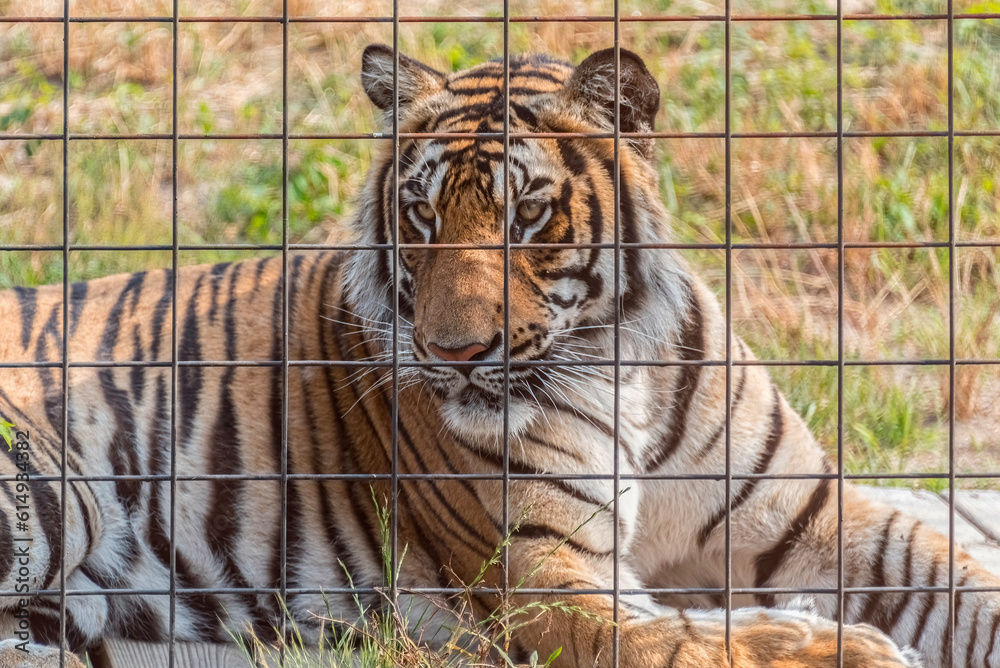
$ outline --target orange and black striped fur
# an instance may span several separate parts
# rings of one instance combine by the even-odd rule
[[[718,588],[724,584],[725,509],[724,462],[725,367],[694,364],[725,357],[725,325],[717,302],[674,252],[627,246],[670,239],[648,140],[624,138],[620,153],[620,265],[614,255],[615,142],[609,138],[510,139],[508,191],[504,192],[503,141],[493,138],[401,139],[399,149],[399,241],[398,269],[400,361],[428,363],[400,368],[398,448],[400,474],[480,474],[475,479],[403,477],[398,488],[399,543],[408,546],[401,587],[452,587],[472,580],[502,538],[503,328],[509,322],[510,517],[528,511],[510,547],[511,583],[529,575],[525,587],[590,590],[584,594],[534,595],[539,600],[570,600],[594,615],[554,615],[512,639],[519,654],[563,648],[559,666],[611,665],[613,596],[596,592],[614,587],[614,529],[621,554],[618,658],[623,666],[722,666],[726,620],[721,596],[633,595],[635,588]],[[71,367],[66,474],[95,478],[68,484],[65,517],[60,512],[61,369],[7,369],[0,380],[0,414],[30,434],[32,503],[28,531],[18,530],[12,482],[0,497],[0,577],[4,591],[14,590],[13,537],[32,537],[32,592],[59,587],[58,554],[66,552],[66,587],[96,594],[67,596],[69,644],[81,649],[108,635],[162,641],[169,630],[169,588],[171,538],[176,548],[176,638],[227,640],[221,621],[267,625],[280,613],[270,589],[279,585],[282,391],[288,395],[287,587],[289,608],[307,631],[317,632],[309,611],[323,611],[322,587],[340,615],[356,614],[342,562],[359,588],[381,584],[380,537],[369,485],[383,498],[391,490],[385,478],[320,480],[308,474],[387,474],[392,469],[391,365],[364,369],[358,362],[392,362],[394,258],[390,250],[358,250],[347,254],[305,253],[289,257],[290,360],[330,360],[326,366],[290,365],[286,387],[279,365],[208,367],[188,363],[201,360],[281,360],[282,260],[182,268],[175,281],[169,270],[112,277],[71,286],[68,329],[71,361],[170,361],[172,302],[177,308],[176,460],[171,467],[171,368],[167,366]],[[739,588],[837,588],[837,487],[829,477],[769,480],[754,476],[832,472],[817,443],[760,366],[736,366],[732,383],[732,586]],[[970,591],[955,598],[955,638],[948,638],[948,596],[895,590],[847,596],[843,647],[846,666],[1000,666],[1000,594]],[[509,121],[512,132],[611,133],[614,104],[614,53],[602,50],[577,67],[539,56],[511,59]],[[845,583],[848,587],[943,586],[948,582],[948,541],[911,518],[865,500],[848,485],[844,493]],[[738,666],[834,666],[837,652],[836,596],[816,594],[802,612],[793,593],[734,595],[732,650]],[[403,56],[398,65],[400,128],[403,132],[501,132],[504,125],[503,67],[495,62],[446,76]],[[58,363],[63,323],[60,286],[0,293],[0,360]],[[394,240],[392,152],[374,165],[354,219],[355,239],[364,245]],[[638,56],[621,50],[621,130],[650,131],[660,92]],[[616,515],[601,508],[614,497],[614,368],[579,363],[614,359],[615,308],[621,309],[620,358],[675,363],[621,367],[618,471],[674,479],[626,479]],[[375,45],[364,52],[362,78],[371,100],[389,114],[394,102],[392,51]],[[32,632],[39,643],[58,644],[57,595],[32,600]],[[997,587],[997,580],[960,551],[955,559],[957,586]],[[503,247],[506,224],[511,245],[506,315]],[[735,360],[754,359],[742,341],[732,340]],[[170,471],[180,478],[171,512]],[[132,595],[100,594],[101,589],[146,591]],[[581,249],[521,244],[591,244]],[[11,453],[1,473],[18,472]],[[490,249],[457,248],[452,244],[488,244]],[[225,586],[226,593],[186,591]],[[17,599],[0,599],[9,612]]]

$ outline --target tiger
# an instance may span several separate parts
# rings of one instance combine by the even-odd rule
[[[325,632],[317,610],[345,619],[381,604],[383,530],[376,498],[389,500],[402,549],[395,586],[416,605],[431,605],[419,590],[447,591],[475,581],[500,544],[505,545],[503,567],[492,567],[472,595],[476,615],[492,611],[505,584],[517,583],[523,604],[572,603],[581,615],[552,610],[510,637],[510,657],[554,656],[556,666],[836,666],[1000,666],[1000,581],[958,548],[954,555],[954,636],[949,620],[949,541],[920,522],[839,482],[823,449],[743,341],[731,335],[718,300],[672,247],[670,223],[660,198],[651,133],[660,103],[659,87],[640,57],[624,48],[596,51],[576,66],[545,55],[517,55],[447,74],[376,43],[361,54],[361,84],[397,141],[374,159],[349,226],[355,248],[141,272],[75,283],[0,291],[0,359],[12,363],[0,379],[0,414],[17,428],[17,445],[3,458],[4,494],[0,495],[1,664],[51,666],[106,639],[231,641],[231,628],[268,628],[287,611],[307,639]],[[16,617],[24,579],[30,587],[30,630]],[[64,416],[61,349],[64,328],[71,368]],[[11,556],[30,540],[27,567]],[[846,594],[838,604],[840,549]],[[60,590],[65,587],[65,634],[60,627]],[[27,478],[28,510],[16,487]]]

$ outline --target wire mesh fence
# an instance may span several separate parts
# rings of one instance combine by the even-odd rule
[[[56,131],[0,131],[0,142],[50,142],[61,147],[61,225],[58,243],[0,241],[0,254],[49,253],[58,258],[63,294],[62,322],[68,323],[73,254],[147,252],[169,260],[175,296],[185,253],[210,251],[278,254],[284,277],[280,324],[282,346],[280,360],[180,360],[178,309],[171,305],[172,345],[169,361],[103,361],[70,359],[68,330],[63,327],[61,362],[0,360],[0,369],[51,368],[62,374],[62,434],[69,434],[69,378],[74,368],[155,367],[170,369],[170,474],[133,476],[73,475],[66,473],[67,439],[63,436],[61,476],[35,477],[35,481],[60,483],[63,515],[70,483],[129,480],[170,483],[170,543],[174,543],[176,483],[220,480],[277,481],[281,490],[281,526],[288,527],[288,483],[301,480],[387,481],[390,486],[392,554],[401,552],[397,531],[399,484],[414,480],[500,480],[504,532],[513,524],[508,491],[512,481],[548,478],[563,480],[611,480],[614,491],[613,515],[617,526],[621,486],[635,480],[712,480],[725,484],[725,575],[723,587],[633,589],[619,585],[619,536],[614,533],[615,575],[611,590],[568,590],[575,594],[612,594],[616,622],[621,596],[691,594],[721,595],[729,619],[734,597],[748,593],[836,595],[842,634],[845,596],[852,593],[933,592],[949,595],[949,620],[954,630],[956,592],[983,590],[957,585],[954,567],[955,493],[949,494],[951,561],[947,582],[935,587],[846,587],[842,533],[838,538],[837,586],[792,588],[733,586],[731,555],[733,483],[756,480],[826,479],[836,481],[842,532],[844,481],[931,481],[952,492],[963,482],[1000,479],[1000,470],[960,466],[956,460],[956,412],[962,409],[956,381],[962,370],[995,367],[1000,359],[989,346],[974,349],[958,338],[959,249],[990,251],[1000,246],[1000,236],[962,233],[958,183],[962,159],[956,146],[964,139],[1000,137],[1000,128],[956,122],[956,110],[970,106],[956,80],[956,36],[963,25],[1000,20],[998,11],[963,10],[959,0],[947,0],[937,11],[849,12],[845,0],[838,0],[825,12],[742,12],[736,0],[706,10],[647,13],[616,0],[597,15],[520,15],[508,0],[475,7],[472,15],[417,15],[420,8],[398,0],[369,16],[301,15],[285,0],[256,16],[183,14],[178,0],[151,15],[93,15],[65,0],[48,15],[16,15],[23,6],[11,6],[0,25],[50,24],[61,29],[61,118],[51,122]],[[742,252],[825,252],[834,277],[827,306],[835,315],[832,348],[819,355],[801,354],[750,361],[735,360],[728,335],[724,359],[668,362],[672,365],[725,368],[725,469],[713,474],[622,473],[619,469],[620,382],[623,369],[669,364],[659,360],[623,358],[619,344],[620,312],[614,310],[615,353],[612,359],[587,361],[517,361],[518,368],[588,366],[610,369],[614,379],[614,468],[602,474],[525,474],[510,470],[509,407],[504,407],[502,471],[498,474],[408,473],[398,470],[400,369],[457,365],[502,368],[505,396],[510,397],[510,258],[513,251],[563,248],[612,250],[615,260],[615,294],[620,295],[620,260],[625,251],[674,251],[716,253],[727,332],[733,331],[734,271]],[[442,251],[468,248],[500,252],[504,259],[504,347],[502,362],[419,362],[399,358],[400,291],[394,290],[391,358],[378,362],[291,358],[288,273],[291,253],[302,251],[391,252],[393,275],[398,275],[400,251]],[[500,141],[504,152],[504,182],[510,182],[510,141],[569,137],[613,140],[615,148],[614,243],[523,243],[512,241],[506,228],[502,244],[459,245],[401,242],[399,232],[399,153],[402,140],[444,138]],[[288,470],[288,393],[282,392],[280,471],[272,473],[189,474],[176,470],[178,377],[185,368],[279,368],[286,389],[293,369],[324,366],[380,367],[392,370],[392,469],[387,474],[304,474]],[[510,131],[510,64],[513,28],[546,24],[595,25],[615,50],[616,79],[620,72],[620,48],[632,48],[625,33],[632,25],[696,25],[721,32],[721,105],[721,124],[638,133],[620,131],[620,84],[616,96],[614,132],[587,134]],[[393,82],[397,82],[403,25],[415,30],[448,24],[496,26],[505,81],[503,131],[441,134],[399,132],[399,87],[394,87],[391,131],[361,131],[334,123],[317,132],[290,116],[290,89],[294,86],[290,45],[295,30],[317,24],[336,27],[381,25],[394,54]],[[830,419],[836,471],[812,474],[741,474],[731,470],[731,416],[734,370],[744,366],[829,370],[836,375],[828,389],[837,396]],[[622,241],[619,146],[633,139],[716,142],[721,146],[722,224],[717,239],[653,243]],[[290,170],[292,149],[310,142],[391,142],[394,236],[388,244],[363,244],[341,241],[293,240]],[[845,438],[851,438],[844,393],[854,368],[933,368],[943,379],[945,471],[848,471]],[[845,61],[845,32],[863,24],[876,27],[922,22],[943,30],[946,80],[941,87],[943,109],[928,127],[849,126],[845,112],[852,71]],[[170,32],[161,48],[169,48],[169,99],[161,100],[162,122],[151,132],[108,132],[70,114],[73,89],[87,85],[72,79],[73,28],[91,25],[159,26]],[[930,346],[934,356],[917,346],[902,345],[898,356],[883,360],[849,349],[845,309],[850,290],[848,254],[881,251],[940,253],[946,285],[942,296],[944,345]],[[855,139],[938,140],[945,145],[946,184],[938,194],[944,222],[942,229],[905,238],[872,239],[852,234],[844,199],[852,185],[845,176],[845,163]],[[110,142],[169,142],[168,219],[156,241],[121,244],[114,238],[77,242],[73,227],[73,154],[87,152],[89,143]],[[270,120],[257,123],[257,131],[214,130],[181,103],[181,49],[185,27],[207,24],[273,27],[269,40],[280,55],[267,85],[276,84]],[[281,206],[272,210],[278,224],[252,241],[226,241],[223,234],[208,240],[186,239],[181,221],[184,202],[181,159],[187,144],[266,141],[281,167],[275,178]],[[824,26],[833,55],[832,87],[825,120],[810,128],[788,121],[758,123],[733,102],[747,76],[743,63],[733,63],[731,44],[736,31],[774,23]],[[767,233],[737,227],[737,177],[756,168],[742,162],[740,141],[826,140],[833,144],[827,174],[836,185],[833,239],[807,233],[771,239]],[[280,583],[274,588],[183,588],[176,586],[176,553],[171,551],[169,588],[102,590],[105,595],[169,596],[171,602],[170,663],[174,662],[174,601],[178,594],[252,593],[286,595],[321,591],[287,586],[285,566],[292,546],[282,529]],[[35,592],[60,597],[64,636],[67,597],[94,595],[92,590],[68,590],[62,569],[58,589]],[[560,594],[566,590],[521,588],[523,594]],[[454,590],[418,587],[411,591],[433,595]],[[324,593],[364,591],[329,587]]]

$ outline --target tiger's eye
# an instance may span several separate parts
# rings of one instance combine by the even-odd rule
[[[537,200],[526,200],[518,204],[517,211],[517,216],[526,222],[533,222],[539,219],[545,211],[545,204]]]
[[[419,218],[427,222],[434,222],[436,219],[436,214],[432,206],[428,202],[422,201],[414,205],[413,207]]]

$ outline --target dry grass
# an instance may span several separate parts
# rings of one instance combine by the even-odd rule
[[[844,342],[847,359],[948,358],[949,272],[947,249],[852,249],[845,255]],[[947,62],[943,21],[851,22],[844,29],[844,123],[851,130],[893,131],[947,128]],[[733,28],[733,128],[737,131],[836,130],[835,26],[818,22],[748,22]],[[281,31],[279,24],[195,24],[181,25],[178,63],[180,132],[280,133]],[[171,29],[169,24],[90,23],[70,25],[70,130],[74,132],[171,132]],[[948,138],[865,138],[844,140],[843,235],[850,241],[948,241]],[[838,221],[837,146],[835,139],[734,140],[733,145],[733,231],[735,242],[836,242]],[[749,250],[733,254],[734,324],[764,359],[836,359],[837,253],[826,248],[789,251]],[[854,470],[947,470],[948,367],[853,367],[845,380],[845,442]],[[70,219],[74,243],[117,244],[170,243],[171,179],[170,141],[74,141],[70,147]],[[182,242],[280,242],[280,141],[193,140],[180,142],[178,211]],[[292,24],[289,37],[289,119],[292,132],[366,132],[376,130],[375,116],[358,83],[358,59],[364,44],[391,41],[389,24]],[[676,24],[624,23],[621,44],[643,55],[664,91],[659,127],[679,131],[720,131],[724,122],[724,30],[718,22]],[[62,25],[4,23],[0,28],[0,132],[62,132]],[[374,141],[295,141],[290,143],[290,224],[293,241],[322,241],[342,234],[342,221],[370,163]],[[61,244],[61,148],[58,142],[0,141],[0,234],[6,243]],[[658,141],[662,194],[679,240],[714,243],[724,239],[725,186],[724,143],[714,138]],[[956,255],[956,355],[994,360],[1000,356],[1000,266],[995,248],[961,248]],[[1000,128],[1000,27],[995,22],[957,21],[955,120],[957,129]],[[1000,239],[1000,190],[996,185],[1000,139],[962,136],[955,140],[954,190],[956,237],[963,241]],[[962,366],[956,375],[955,402],[960,470],[985,472],[1000,469],[1000,382],[992,367]],[[399,40],[404,51],[446,71],[465,67],[502,53],[503,35],[499,24],[404,23]],[[610,23],[544,23],[511,25],[511,51],[545,51],[574,61],[613,42]],[[836,441],[836,376],[821,368],[776,370],[777,379],[826,444]],[[32,252],[0,256],[0,286],[61,280],[58,255]],[[163,264],[163,253],[74,253],[73,279]],[[71,11],[92,16],[169,15],[168,0],[78,0]],[[292,16],[384,15],[390,6],[350,0],[289,0]],[[280,14],[279,0],[181,1],[183,15]],[[514,14],[611,14],[610,3],[597,0],[513,1]],[[402,1],[402,14],[499,15],[499,3]],[[827,12],[836,5],[822,0],[736,1],[736,13]],[[719,13],[718,2],[627,1],[622,13]],[[938,0],[858,0],[847,11],[941,11]],[[59,15],[59,0],[0,0],[0,15]],[[724,291],[724,253],[687,252],[720,294]],[[955,11],[1000,11],[1000,3],[966,0]],[[213,260],[222,254],[207,252],[185,255],[184,262]]]
[[[447,596],[433,596],[409,591],[399,586],[398,575],[407,553],[403,547],[397,566],[393,566],[390,512],[384,498],[379,502],[373,489],[372,495],[381,531],[382,586],[376,587],[380,601],[367,607],[358,596],[354,597],[355,610],[332,610],[329,603],[309,621],[319,642],[308,642],[301,626],[282,602],[285,618],[273,630],[273,635],[247,625],[229,631],[250,666],[268,668],[283,666],[290,668],[474,668],[548,668],[562,652],[561,646],[546,657],[532,651],[525,664],[510,655],[512,639],[529,626],[547,632],[553,615],[566,615],[614,624],[570,602],[532,600],[517,596],[520,590],[530,581],[551,557],[585,525],[610,507],[610,502],[603,505],[540,559],[533,569],[490,598],[473,590],[495,587],[503,567],[503,555],[530,510],[525,508],[474,578]],[[481,603],[487,600],[495,600],[492,611],[481,612]]]

